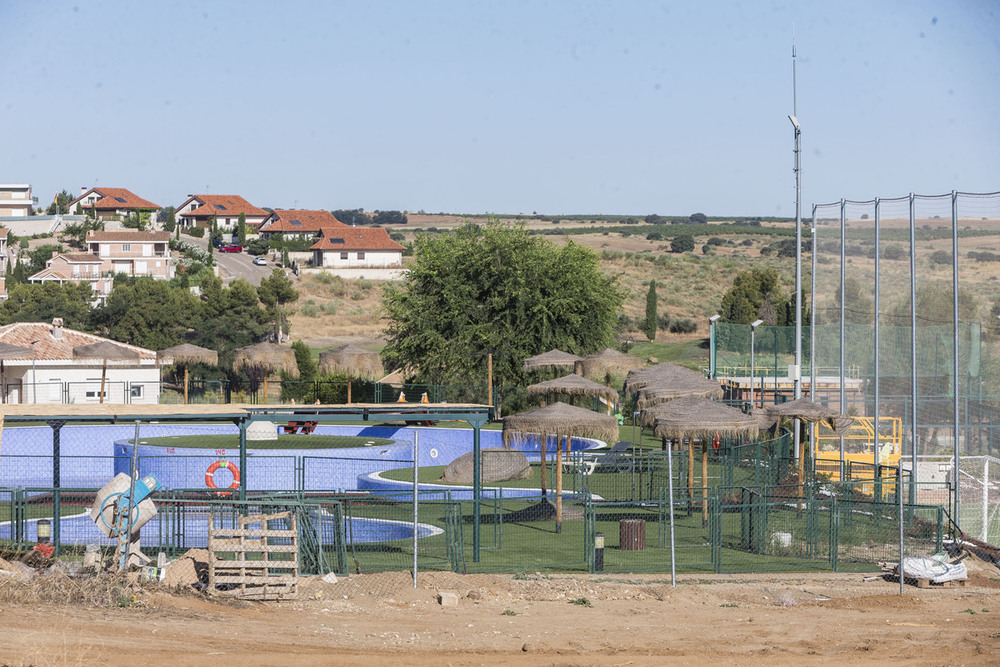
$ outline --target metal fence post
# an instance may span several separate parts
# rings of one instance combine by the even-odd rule
[[[55,549],[54,555],[59,557],[61,550],[61,481],[60,477],[61,467],[61,429],[66,422],[58,420],[47,421],[48,426],[52,429],[53,459],[53,521],[51,538]]]

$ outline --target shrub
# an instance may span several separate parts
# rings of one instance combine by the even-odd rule
[[[684,234],[674,237],[671,241],[671,252],[678,253],[691,252],[695,247],[695,242],[693,236]]]
[[[930,258],[931,264],[947,264],[951,263],[952,257],[951,252],[944,250],[938,250],[931,254]]]
[[[683,318],[672,321],[670,324],[669,329],[670,333],[681,333],[683,334],[696,332],[697,328],[697,324],[690,318]]]
[[[198,238],[203,238],[205,235],[205,228],[195,226],[188,229],[184,231],[189,235]]]

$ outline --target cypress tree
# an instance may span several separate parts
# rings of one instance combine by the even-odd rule
[[[644,329],[648,339],[651,341],[655,339],[658,321],[656,286],[655,280],[651,280],[646,297],[646,308],[645,325]]]

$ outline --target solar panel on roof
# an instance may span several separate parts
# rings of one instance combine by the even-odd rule
[[[296,219],[294,219],[289,221],[291,225],[296,226],[302,226],[302,222]]]
[[[225,206],[221,204],[215,203],[214,205],[217,210],[226,210],[226,208]]]
[[[330,241],[332,243],[337,243],[342,244],[345,242],[343,238],[331,238]]]
[[[114,199],[120,203],[126,203],[126,201],[124,198],[115,196]]]

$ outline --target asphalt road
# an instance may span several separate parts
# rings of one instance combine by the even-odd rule
[[[263,278],[269,276],[276,267],[269,254],[264,256],[268,262],[267,266],[257,266],[252,263],[254,256],[250,255],[245,251],[240,253],[227,253],[216,250],[213,256],[219,268],[219,273],[225,285],[236,279],[242,278],[257,287]],[[208,238],[199,238],[182,234],[181,240],[194,244],[207,251],[208,245]]]

